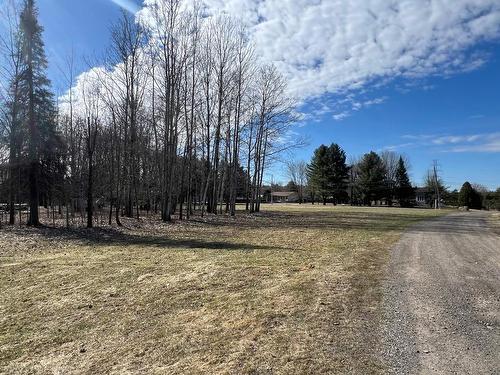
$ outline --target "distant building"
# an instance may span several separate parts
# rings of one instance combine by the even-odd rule
[[[421,207],[424,206],[429,206],[430,196],[428,189],[423,187],[421,187],[415,189],[415,199],[416,205]]]
[[[297,193],[298,192],[272,192],[267,196],[267,201],[270,203],[295,203],[299,201],[299,197]]]

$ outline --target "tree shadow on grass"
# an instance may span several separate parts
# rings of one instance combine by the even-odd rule
[[[286,250],[285,248],[270,246],[262,246],[251,244],[241,243],[237,243],[226,241],[211,241],[207,240],[190,238],[186,239],[170,238],[162,235],[147,233],[140,235],[132,233],[128,233],[124,230],[115,228],[57,228],[41,227],[32,230],[38,235],[50,241],[72,241],[83,245],[94,246],[137,246],[154,247],[170,249],[199,249],[229,251],[248,251],[264,249],[267,250]],[[27,233],[22,229],[13,229],[11,233],[22,235]]]
[[[322,231],[353,230],[372,231],[377,232],[410,230],[428,234],[437,233],[444,233],[453,235],[464,234],[482,236],[487,229],[484,217],[473,215],[452,215],[445,217],[420,217],[397,209],[390,213],[375,212],[315,212],[314,214],[298,212],[267,212],[251,215],[242,215],[236,218],[230,218],[224,215],[214,216],[190,220],[198,225],[214,229],[211,235],[215,240],[201,238],[188,226],[183,233],[182,228],[175,233],[188,234],[190,237],[178,238],[169,235],[168,228],[157,229],[145,227],[140,233],[125,228],[103,227],[89,229],[83,228],[50,228],[46,227],[29,229],[12,227],[8,229],[10,233],[21,237],[27,233],[31,233],[49,240],[60,241],[71,241],[85,245],[96,246],[136,246],[155,247],[163,249],[201,249],[226,251],[279,250],[290,250],[286,247],[272,246],[233,242],[224,231],[216,228],[238,228],[254,230],[277,231],[297,230],[304,231],[311,229],[318,229]],[[426,223],[414,225],[421,221]]]

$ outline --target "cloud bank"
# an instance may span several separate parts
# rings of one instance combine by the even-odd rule
[[[340,121],[365,108],[383,103],[389,98],[371,98],[364,95],[374,87],[381,87],[397,77],[409,78],[400,91],[413,89],[412,82],[433,75],[445,75],[477,69],[487,61],[488,56],[479,46],[482,42],[495,41],[500,38],[500,0],[494,0],[249,0],[181,0],[183,8],[191,8],[195,2],[202,4],[207,18],[223,13],[239,19],[247,26],[250,40],[254,43],[257,56],[264,62],[273,62],[288,79],[290,95],[310,104],[312,121],[327,114]],[[147,17],[149,7],[162,0],[143,0],[143,12],[134,0],[110,0],[116,4],[140,17]]]
[[[227,13],[240,18],[247,24],[258,53],[263,60],[275,62],[289,79],[292,93],[301,98],[308,98],[360,88],[377,79],[392,79],[399,76],[418,77],[436,74],[448,74],[475,69],[485,63],[487,57],[479,51],[471,51],[471,47],[478,43],[498,38],[500,34],[500,2],[496,0],[348,0],[203,0],[208,14]],[[146,0],[147,5],[155,0]]]

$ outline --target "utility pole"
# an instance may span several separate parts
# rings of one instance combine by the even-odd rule
[[[433,176],[435,188],[436,198],[435,205],[435,209],[440,209],[440,194],[438,180],[438,176],[437,171],[438,165],[437,160],[434,160],[433,163]]]

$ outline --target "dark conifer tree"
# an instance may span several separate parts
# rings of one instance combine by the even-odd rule
[[[472,203],[472,201],[473,189],[471,185],[467,180],[462,186],[459,193],[459,205],[462,206],[471,207]]]
[[[46,75],[47,63],[42,36],[43,28],[38,22],[38,11],[33,0],[26,0],[20,18],[20,42],[22,58],[22,68],[20,72],[20,91],[22,110],[24,117],[28,143],[27,147],[28,153],[29,199],[30,213],[28,224],[34,226],[39,225],[39,208],[41,177],[41,167],[43,159],[50,160],[46,156],[54,151],[52,142],[56,139],[55,122],[55,116],[56,112],[52,94],[50,90],[50,82]]]
[[[309,180],[309,184],[311,188],[313,188],[316,194],[322,197],[323,203],[325,205],[329,192],[328,180],[327,176],[328,172],[328,147],[324,145],[320,145],[314,152],[313,158],[307,168],[307,172]]]
[[[349,176],[349,168],[346,162],[346,155],[344,150],[337,144],[333,144],[329,146],[330,156],[330,170],[329,179],[332,191],[333,199],[335,204],[347,201],[348,197],[347,190],[347,184]]]
[[[358,185],[364,204],[371,205],[371,202],[383,198],[386,192],[385,176],[386,172],[383,161],[378,154],[373,151],[364,155],[358,166],[358,170],[359,176]]]
[[[316,193],[321,196],[325,205],[328,198],[332,195],[335,203],[346,198],[347,194],[346,189],[349,169],[346,163],[346,156],[344,151],[338,144],[331,144],[329,147],[322,145],[315,150],[313,158],[308,167],[308,171],[309,183]]]
[[[465,182],[462,187],[459,193],[458,200],[460,206],[465,206],[474,209],[482,209],[482,198],[478,191],[475,190],[469,182]]]
[[[411,205],[411,201],[414,196],[414,190],[410,182],[407,171],[406,166],[402,157],[400,157],[398,163],[395,176],[395,190],[396,196],[399,201],[401,207],[408,207]]]

